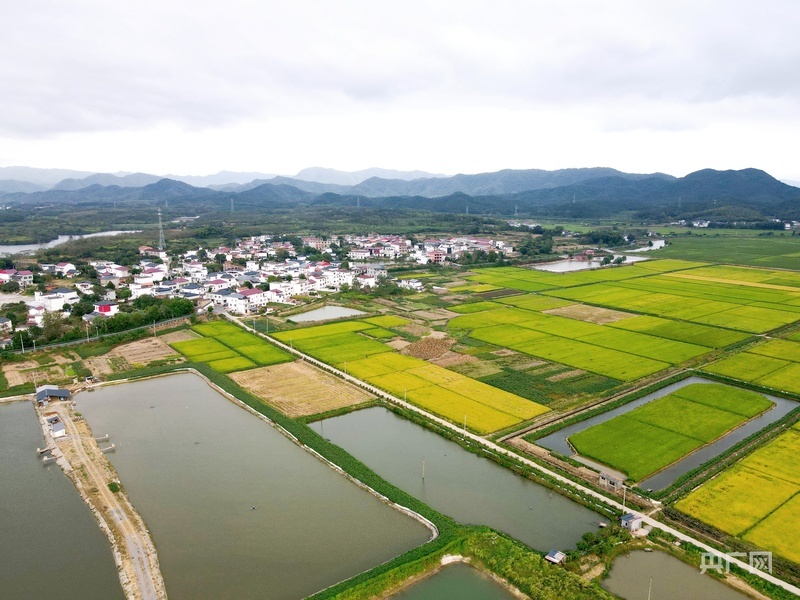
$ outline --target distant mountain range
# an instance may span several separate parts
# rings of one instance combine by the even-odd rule
[[[275,179],[278,175],[255,172],[238,172],[224,171],[211,175],[196,176],[192,175],[168,175],[164,176],[142,173],[96,173],[59,169],[41,169],[29,167],[0,167],[0,193],[43,191],[48,189],[63,190],[78,190],[97,184],[105,186],[140,187],[166,178],[184,182],[197,187],[208,187],[219,190],[230,191],[255,181],[265,181]],[[375,177],[408,180],[423,178],[444,177],[421,171],[402,171],[374,168],[353,172],[347,172],[317,167],[303,169],[293,178],[284,176],[284,179],[297,179],[309,182],[347,186],[356,185],[367,179]]]
[[[774,217],[800,219],[800,188],[788,185],[757,169],[721,171],[706,169],[678,178],[661,173],[631,174],[608,168],[549,170],[507,170],[473,175],[435,176],[419,172],[380,171],[392,175],[389,179],[372,175],[379,170],[368,170],[350,174],[324,169],[309,169],[299,173],[326,181],[247,173],[226,173],[191,179],[194,183],[140,173],[102,174],[62,178],[49,189],[43,189],[44,174],[53,179],[53,173],[42,174],[37,181],[1,180],[0,197],[5,205],[58,205],[66,203],[103,205],[110,201],[168,205],[173,209],[191,210],[192,213],[230,210],[231,201],[240,210],[267,211],[280,208],[324,206],[389,208],[510,216],[520,214],[569,218],[597,218],[625,213],[637,218],[652,220],[701,217],[730,220],[741,219],[763,220]],[[250,182],[217,184],[208,182],[255,176]],[[12,166],[9,172],[0,169],[0,178],[25,173]],[[336,183],[332,181],[353,181],[366,176],[355,184]]]

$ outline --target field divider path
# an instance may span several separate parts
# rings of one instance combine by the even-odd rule
[[[61,451],[57,461],[67,475],[73,482],[84,500],[90,507],[111,544],[120,579],[126,598],[133,600],[162,600],[167,598],[166,590],[160,569],[156,549],[145,523],[128,499],[123,490],[113,493],[107,485],[113,478],[114,471],[105,455],[100,450],[87,423],[83,421],[75,422],[70,405],[60,402],[50,406],[58,413],[68,435],[57,444],[48,439],[49,430],[42,415],[40,418],[48,447],[57,446]]]
[[[546,475],[551,478],[609,506],[624,513],[628,508],[598,492],[575,482],[539,464],[469,431],[459,427],[416,406],[391,395],[340,370],[301,352],[275,339],[263,335],[247,325],[228,317],[232,321],[298,357],[369,391],[377,396],[404,408],[413,411],[460,436],[470,440],[497,454],[509,457]],[[708,545],[647,515],[643,515],[643,522],[652,527],[668,533],[683,541],[688,542],[723,561],[734,564],[743,570],[782,588],[800,597],[800,589],[766,572],[757,569],[749,564]]]

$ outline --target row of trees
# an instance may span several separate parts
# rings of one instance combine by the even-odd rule
[[[91,335],[117,333],[169,319],[194,314],[194,306],[192,302],[183,298],[159,299],[149,296],[142,296],[136,300],[128,310],[107,318],[98,318],[89,323],[74,315],[67,319],[57,312],[45,313],[42,327],[32,326],[25,330],[14,334],[12,339],[13,349],[32,348],[34,344],[48,344],[72,341]]]

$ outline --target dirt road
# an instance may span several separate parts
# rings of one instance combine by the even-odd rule
[[[65,425],[67,436],[56,441],[62,455],[59,462],[66,474],[72,479],[84,499],[90,506],[112,544],[122,586],[128,599],[143,600],[161,600],[167,597],[154,545],[145,524],[128,500],[123,490],[112,492],[108,486],[109,482],[117,481],[117,476],[111,465],[99,448],[86,422],[81,419],[76,419],[70,403],[59,402],[50,405],[49,410],[55,410]],[[49,446],[53,443],[48,439]]]

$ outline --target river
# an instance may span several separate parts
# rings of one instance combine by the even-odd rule
[[[59,235],[57,239],[45,243],[37,244],[26,244],[0,245],[0,256],[22,253],[30,253],[41,249],[50,248],[57,246],[71,240],[76,239],[106,236],[114,236],[127,233],[139,233],[141,230],[129,231],[124,231],[116,230],[114,231],[107,231],[90,234],[76,235]]]
[[[196,375],[184,374],[108,387],[77,396],[78,406],[95,432],[108,432],[117,449],[110,457],[131,500],[153,533],[169,598],[300,598],[371,568],[427,541],[431,532],[419,522],[389,507],[339,474],[266,423],[221,396]]]
[[[588,509],[542,486],[516,475],[486,458],[470,453],[457,444],[438,435],[381,407],[374,407],[313,423],[314,429],[353,455],[390,482],[434,508],[465,524],[483,524],[501,530],[540,551],[573,549],[583,533],[597,529],[601,517]],[[423,460],[425,477],[423,481]]]
[[[0,598],[32,600],[58,598],[89,600],[124,599],[109,543],[92,514],[71,482],[56,464],[44,466],[35,449],[44,445],[41,428],[32,406],[29,402],[0,403],[0,514]]]

